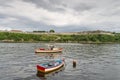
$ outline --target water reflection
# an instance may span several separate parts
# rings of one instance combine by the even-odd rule
[[[34,53],[38,56],[46,59],[54,59],[61,58],[61,57],[63,53]]]
[[[35,76],[37,75],[32,75],[24,78],[20,78],[18,77],[12,80],[43,80],[45,79],[40,79],[37,77]]]
[[[45,43],[4,43],[0,43],[0,80],[120,80],[120,44],[89,44],[63,43],[57,43],[55,44],[59,47],[65,48],[64,49],[63,53],[39,53],[35,54],[33,50],[37,47],[44,47]],[[50,60],[53,59],[58,59],[63,57],[64,56],[66,64],[65,68],[66,69],[57,73],[52,73],[48,75],[45,75],[45,77],[42,77],[37,74],[36,65],[37,64],[44,62],[44,59]],[[76,68],[73,68],[72,65],[72,61],[73,59],[77,60],[77,63]]]
[[[12,80],[48,80],[49,77],[53,77],[58,75],[58,73],[60,73],[64,71],[65,69],[65,67],[61,67],[61,68],[55,71],[45,74],[38,72],[37,71],[36,75],[34,75],[28,76],[24,78],[18,77],[17,77]]]
[[[38,71],[36,75],[40,78],[44,78],[43,77],[45,78],[49,76],[53,76],[57,75],[57,74],[65,69],[64,65],[63,67],[62,67],[59,69],[46,74],[39,72]]]
[[[42,57],[43,58],[48,60],[46,61],[49,61],[55,59],[61,59],[62,58],[62,54],[64,53],[35,53],[38,57]],[[44,73],[37,72],[36,76],[40,78],[42,80],[47,80],[47,77],[51,76],[55,76],[58,72],[62,71],[66,68],[64,66],[59,69],[46,74]],[[42,60],[43,62],[45,61],[43,60]]]

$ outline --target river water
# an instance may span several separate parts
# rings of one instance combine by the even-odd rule
[[[44,47],[45,47],[51,43],[0,43],[0,80],[120,80],[120,44],[87,44],[69,43],[55,43],[53,44],[57,47],[61,47],[63,48],[63,52],[61,53],[56,53],[51,56],[49,55],[51,54],[35,54],[34,52],[35,48]],[[60,58],[65,58],[66,65],[63,70],[56,73],[52,73],[49,75],[45,77],[41,77],[36,75],[37,74],[36,65],[45,61],[53,59],[57,59]],[[74,69],[72,63],[73,60],[76,60],[77,65],[76,66]]]

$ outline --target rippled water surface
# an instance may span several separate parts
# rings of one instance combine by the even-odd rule
[[[61,47],[63,48],[63,52],[61,53],[53,54],[52,56],[49,54],[35,54],[34,52],[35,48],[44,47],[48,48],[47,45],[51,44],[49,43],[0,43],[0,80],[120,80],[120,44],[86,44],[68,43],[55,43],[53,44],[57,47]],[[54,59],[58,59],[59,58],[65,58],[66,64],[65,68],[63,70],[56,73],[52,73],[45,77],[41,77],[36,75],[37,73],[36,68],[36,64],[38,64],[48,60]],[[75,60],[76,60],[77,64],[76,68],[73,68],[72,61]]]

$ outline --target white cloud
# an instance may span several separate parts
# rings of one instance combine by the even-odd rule
[[[43,8],[42,6],[38,7],[37,4],[31,2],[27,2],[22,0],[11,0],[11,2],[7,2],[4,4],[8,6],[0,6],[0,14],[3,14],[8,16],[7,18],[1,19],[0,20],[2,25],[5,24],[15,23],[19,25],[18,21],[16,20],[23,20],[19,18],[22,17],[31,20],[31,21],[39,23],[39,22],[44,24],[49,25],[62,26],[62,27],[71,25],[80,26],[91,26],[89,27],[94,26],[91,28],[98,26],[106,27],[106,29],[110,29],[106,26],[108,26],[112,28],[113,25],[114,27],[115,25],[117,29],[119,25],[120,27],[120,10],[119,1],[107,0],[90,0],[76,0],[72,1],[66,0],[61,0],[61,4],[57,5],[58,3],[55,6],[54,4],[54,8],[60,8],[64,10],[65,11],[60,12],[56,10],[56,11],[49,10],[49,8]],[[49,4],[50,4],[50,0],[46,3]],[[47,5],[49,6],[53,6],[51,2],[51,5]],[[25,24],[24,23],[20,23],[23,24],[25,27]],[[38,2],[40,0],[36,1]],[[35,2],[34,0],[33,2]],[[112,26],[110,26],[111,24]]]
[[[71,13],[74,13],[70,10],[66,10],[64,13],[52,12],[51,12],[42,8],[38,8],[33,4],[21,1],[15,1],[11,3],[8,4],[12,7],[8,7],[2,8],[0,10],[1,13],[10,15],[15,16],[19,16],[26,17],[32,20],[40,22],[38,21],[40,21],[46,24],[53,25],[61,26],[62,25],[66,25],[73,24],[71,25],[78,24],[79,24],[81,20],[82,16],[80,17],[81,16],[76,16]]]
[[[5,30],[10,31],[12,29],[10,27],[0,26],[0,30]]]
[[[16,18],[10,17],[5,17],[7,18],[0,19],[1,24],[4,24],[13,22],[17,20]]]

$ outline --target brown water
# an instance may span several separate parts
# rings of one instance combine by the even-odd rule
[[[49,54],[39,54],[39,55],[34,53],[34,49],[40,47],[45,47],[50,44],[48,43],[0,43],[0,80],[120,80],[120,44],[86,44],[68,43],[56,43],[54,44],[58,47],[62,47],[63,49],[63,53],[53,54],[52,56]],[[38,64],[45,61],[53,59],[57,59],[59,58],[65,58],[66,64],[65,69],[57,73],[53,73],[45,77],[40,77],[36,76],[37,71],[36,68],[36,64]],[[72,63],[73,59],[76,60],[77,64],[76,68],[73,68]]]

